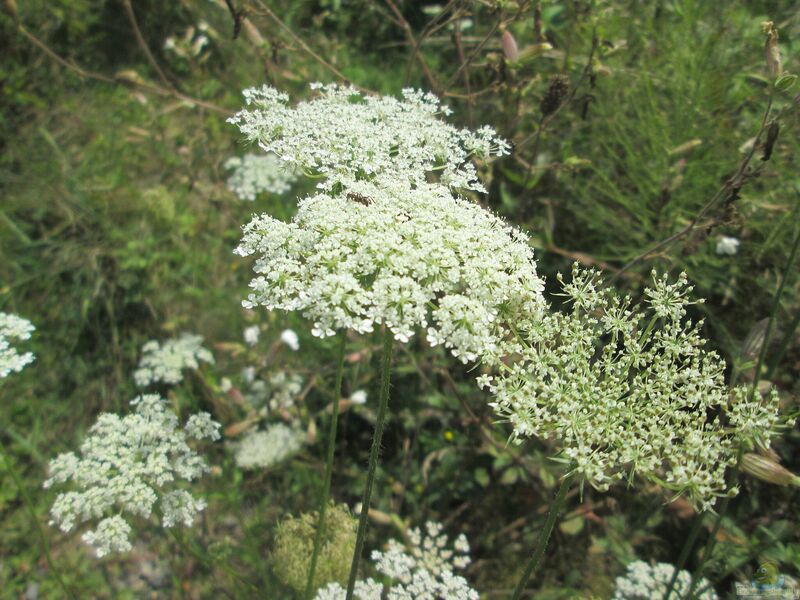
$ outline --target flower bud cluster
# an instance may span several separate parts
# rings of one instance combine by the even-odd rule
[[[149,518],[157,504],[163,527],[172,527],[179,523],[191,526],[197,513],[205,507],[205,501],[196,499],[186,490],[174,487],[179,480],[191,481],[203,475],[208,469],[204,459],[188,445],[188,440],[219,440],[219,424],[213,421],[208,413],[199,413],[190,417],[184,427],[180,427],[177,416],[169,410],[166,401],[156,395],[143,395],[131,402],[136,411],[123,417],[107,413],[101,414],[77,454],[71,452],[60,455],[49,464],[50,478],[43,484],[46,489],[55,484],[72,483],[75,490],[58,494],[51,510],[52,522],[66,532],[87,521],[100,519],[97,528],[84,534],[83,539],[95,548],[98,556],[132,549],[129,539],[131,527],[121,514]]]
[[[701,323],[693,324],[685,319],[691,288],[683,275],[674,283],[658,277],[645,293],[645,304],[638,306],[600,287],[599,274],[574,267],[572,281],[563,285],[565,295],[572,304],[571,312],[548,311],[529,323],[518,322],[519,339],[506,342],[501,355],[512,359],[496,362],[499,374],[479,377],[479,383],[492,393],[495,411],[510,422],[516,439],[534,436],[560,440],[560,457],[584,479],[600,490],[607,490],[615,481],[638,476],[689,496],[694,503],[707,509],[718,495],[736,492],[726,488],[725,468],[736,464],[738,448],[759,442],[765,445],[780,426],[776,393],[767,401],[751,397],[743,388],[730,393],[724,381],[724,362],[715,352],[707,350],[700,334]]]

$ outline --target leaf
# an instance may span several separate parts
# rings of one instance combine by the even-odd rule
[[[474,473],[474,477],[477,484],[484,488],[488,487],[490,480],[490,476],[485,468],[477,468]]]
[[[564,521],[559,524],[559,528],[565,535],[576,535],[582,531],[585,525],[585,518],[582,516],[577,516],[572,518],[571,518]]]

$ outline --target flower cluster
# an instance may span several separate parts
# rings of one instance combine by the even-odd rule
[[[629,564],[625,576],[616,578],[615,594],[611,600],[649,600],[653,598],[663,598],[675,572],[675,567],[667,563],[658,563],[653,565],[637,560]],[[687,598],[691,585],[691,576],[689,572],[681,570],[678,575],[671,597],[677,600]],[[693,597],[699,600],[715,600],[719,597],[709,586],[709,582],[704,578],[696,583]],[[698,594],[702,590],[706,590]]]
[[[706,350],[700,331],[702,323],[693,324],[685,319],[691,289],[684,276],[672,284],[658,277],[646,292],[645,306],[632,306],[631,300],[600,289],[598,273],[576,268],[571,282],[564,286],[564,294],[572,304],[572,312],[546,312],[533,321],[518,323],[519,339],[506,342],[502,355],[516,359],[495,362],[500,374],[482,376],[478,382],[492,393],[494,410],[512,424],[515,439],[533,436],[558,439],[562,444],[561,456],[584,479],[602,491],[616,481],[638,475],[680,493],[685,492],[693,502],[707,509],[718,495],[736,492],[727,488],[724,475],[726,467],[735,464],[738,447],[760,441],[764,444],[779,426],[776,395],[767,403],[740,390],[730,395],[724,380],[724,362],[715,352]]]
[[[384,586],[370,578],[356,583],[355,596],[359,600],[421,600],[478,600],[478,593],[470,587],[467,580],[453,572],[458,569],[463,569],[471,562],[469,555],[470,549],[466,537],[462,534],[456,539],[451,549],[448,536],[443,533],[443,527],[439,523],[427,522],[424,533],[417,528],[409,530],[407,547],[395,540],[390,540],[385,552],[374,551],[371,556],[377,572],[392,580],[384,596]],[[337,583],[333,583],[318,592],[315,600],[341,600],[345,598],[345,590]]]
[[[421,183],[415,189],[391,179],[353,184],[345,194],[333,195],[323,193],[301,200],[296,215],[289,224],[262,214],[245,226],[243,238],[236,252],[243,256],[256,255],[252,292],[242,305],[301,312],[314,323],[312,334],[325,338],[344,328],[369,333],[376,324],[385,324],[399,341],[407,342],[417,328],[427,328],[427,339],[432,345],[443,344],[464,362],[476,360],[482,353],[492,350],[507,333],[506,322],[520,314],[535,315],[543,309],[542,280],[537,276],[533,254],[525,235],[477,205],[452,195],[445,186]]]
[[[12,372],[18,372],[34,360],[34,355],[29,352],[21,354],[11,345],[11,339],[28,340],[35,328],[29,321],[13,314],[0,313],[0,378],[5,378]]]
[[[305,436],[303,432],[297,429],[281,423],[270,424],[265,430],[252,430],[246,433],[241,441],[234,443],[235,459],[237,465],[243,469],[267,469],[287,459],[301,449]]]
[[[130,550],[130,524],[122,517],[122,513],[149,518],[157,502],[163,528],[180,523],[190,527],[197,513],[205,507],[205,501],[196,499],[184,489],[169,489],[179,480],[191,481],[198,478],[208,470],[206,463],[187,443],[189,438],[219,440],[219,424],[213,421],[208,413],[199,413],[190,417],[182,429],[179,425],[177,416],[169,410],[166,401],[156,395],[144,395],[132,401],[136,411],[123,417],[107,413],[101,414],[80,449],[80,455],[71,452],[60,455],[49,463],[50,478],[45,482],[44,487],[70,482],[80,491],[69,491],[58,495],[51,510],[52,524],[58,524],[63,532],[70,531],[78,524],[94,519],[101,519],[96,529],[84,534],[83,539],[95,548],[100,557],[110,552]]]
[[[266,152],[273,152],[284,161],[309,173],[322,176],[321,189],[330,190],[337,184],[348,186],[354,182],[370,179],[385,174],[409,184],[422,184],[430,172],[438,172],[442,183],[450,187],[484,191],[470,158],[508,154],[508,146],[488,125],[475,132],[456,128],[440,119],[440,115],[448,115],[450,110],[440,105],[437,96],[412,89],[403,90],[401,99],[382,96],[363,96],[355,88],[316,83],[310,87],[320,93],[314,98],[291,107],[287,95],[267,86],[245,90],[243,94],[248,107],[230,119],[251,142],[257,142]]]
[[[210,351],[202,346],[203,337],[196,335],[184,334],[179,338],[168,340],[162,344],[154,340],[147,342],[142,348],[142,357],[139,364],[139,368],[134,372],[134,379],[137,385],[141,387],[160,382],[168,384],[177,384],[183,379],[182,370],[186,368],[193,369],[199,368],[200,361],[213,364],[214,358]]]
[[[273,154],[261,155],[248,154],[242,157],[232,157],[225,162],[225,168],[233,172],[227,182],[229,189],[241,200],[254,201],[259,194],[263,192],[279,195],[288,191],[296,178],[295,174]]]

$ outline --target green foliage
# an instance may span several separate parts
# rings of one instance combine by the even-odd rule
[[[132,2],[143,38],[160,67],[182,95],[219,107],[220,111],[179,98],[160,78],[143,51],[119,0],[17,1],[19,24],[64,60],[111,80],[98,80],[57,63],[30,40],[6,11],[0,17],[0,310],[22,314],[38,327],[28,346],[38,357],[23,373],[0,381],[0,440],[27,487],[67,584],[80,598],[287,597],[304,588],[321,478],[334,368],[332,342],[314,339],[298,315],[241,311],[251,266],[231,254],[252,212],[291,219],[295,199],[261,194],[253,204],[238,201],[226,187],[225,160],[258,148],[244,148],[224,113],[240,109],[242,88],[268,82],[298,98],[308,96],[307,82],[338,80],[301,42],[359,87],[396,96],[406,84],[436,91],[452,108],[459,126],[493,125],[516,145],[510,158],[478,166],[489,195],[473,197],[531,233],[540,271],[550,279],[574,260],[613,272],[687,226],[735,172],[758,130],[771,95],[779,131],[768,161],[758,147],[741,189],[716,203],[687,234],[637,263],[614,283],[636,298],[652,269],[686,273],[706,302],[691,316],[706,318],[704,333],[728,360],[739,384],[752,382],[758,339],[798,224],[798,89],[800,22],[794,2],[645,2],[544,0],[537,20],[533,3],[509,1],[395,2],[419,44],[418,53],[408,45],[406,29],[386,2],[264,0],[297,39],[270,18],[256,0],[233,0],[261,39],[242,22],[237,39],[225,1]],[[202,334],[218,363],[168,393],[181,415],[208,409],[228,428],[247,420],[247,408],[222,390],[222,380],[250,365],[297,370],[310,384],[299,409],[318,437],[289,464],[266,473],[240,471],[223,445],[209,458],[219,469],[203,485],[206,519],[180,542],[142,524],[142,545],[130,556],[94,559],[78,541],[45,526],[53,494],[40,490],[49,458],[76,447],[99,411],[121,411],[136,393],[131,378],[145,340],[171,337],[185,331]],[[469,370],[417,337],[396,351],[390,409],[373,503],[377,515],[367,540],[367,552],[407,525],[433,518],[466,533],[474,549],[469,581],[488,594],[514,587],[563,473],[546,441],[508,444],[508,426],[497,421]],[[586,488],[570,496],[533,591],[537,598],[609,598],[615,578],[633,558],[674,561],[692,524],[692,509],[647,486],[601,494]],[[796,491],[744,478],[742,495],[731,502],[707,575],[721,591],[750,578],[761,560],[775,561],[784,575],[800,576]],[[331,497],[352,506],[359,500],[376,408],[379,344],[376,337],[348,338],[343,397],[363,388],[370,399],[342,410]],[[0,461],[0,597],[20,598],[37,585],[39,598],[61,598],[20,494]],[[779,387],[787,412],[796,409],[800,283],[796,272],[789,274],[763,376]],[[318,582],[346,580],[354,535],[353,520],[341,506],[328,512],[328,543],[317,568]],[[242,345],[242,329],[254,323],[275,339],[286,326],[300,333],[301,352],[260,354]],[[760,22],[775,21],[786,75],[774,81],[767,78]],[[198,56],[181,57],[164,47],[167,37],[179,38],[207,23],[209,43]],[[542,122],[542,101],[556,75],[566,75],[574,96]],[[795,428],[774,445],[786,469],[800,472],[800,435]],[[715,245],[722,234],[742,240],[736,256],[717,254]],[[523,58],[506,60],[500,37],[503,29],[513,35]],[[696,565],[712,524],[707,518],[688,566]],[[304,196],[317,182],[298,183],[291,193]],[[147,85],[113,82],[122,71]],[[598,42],[591,63],[593,29]]]

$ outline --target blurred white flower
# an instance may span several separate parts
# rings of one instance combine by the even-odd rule
[[[147,342],[142,348],[142,357],[139,364],[139,368],[134,372],[134,379],[137,385],[141,387],[160,382],[168,384],[178,384],[183,378],[182,369],[198,369],[201,361],[211,364],[215,361],[210,351],[201,345],[203,340],[201,336],[189,334],[183,334],[178,338],[168,340],[162,343],[154,340]]]
[[[285,329],[281,334],[281,341],[291,349],[294,351],[298,351],[300,346],[299,345],[299,338],[296,332],[290,329]]]
[[[256,430],[246,433],[242,440],[234,444],[235,458],[237,465],[244,469],[265,469],[273,466],[285,460],[298,452],[302,446],[306,435],[301,430],[279,423],[268,425],[266,430]]]
[[[360,389],[353,392],[348,400],[353,404],[362,405],[366,403],[368,396],[366,390]]]
[[[213,421],[208,413],[199,413],[190,417],[184,428],[180,428],[177,416],[168,409],[166,401],[156,395],[143,395],[131,402],[136,411],[123,417],[106,413],[100,415],[80,448],[80,453],[63,453],[49,463],[50,478],[43,484],[46,489],[55,484],[71,483],[79,491],[68,491],[57,496],[51,510],[52,524],[57,524],[65,532],[84,522],[100,518],[97,528],[83,535],[83,540],[95,547],[99,557],[111,552],[130,550],[130,525],[122,516],[125,512],[148,519],[158,502],[164,528],[179,523],[191,525],[197,512],[205,508],[205,502],[194,498],[184,489],[168,489],[181,479],[191,482],[209,470],[205,462],[187,443],[189,438],[219,440],[219,424]]]
[[[35,357],[31,352],[20,354],[11,344],[11,339],[28,340],[35,328],[29,321],[16,315],[7,313],[0,313],[0,378],[6,377],[12,372],[18,372],[33,361]]]
[[[296,178],[288,166],[283,164],[274,154],[262,155],[248,154],[242,157],[231,157],[224,165],[226,169],[232,170],[232,174],[228,181],[228,188],[241,200],[254,201],[258,195],[263,192],[279,195],[288,191]]]
[[[244,329],[243,334],[244,341],[250,346],[254,346],[258,343],[260,334],[260,329],[257,325],[253,325],[248,327]]]
[[[740,240],[738,238],[726,236],[719,236],[716,246],[716,253],[720,255],[737,255],[740,244]]]

